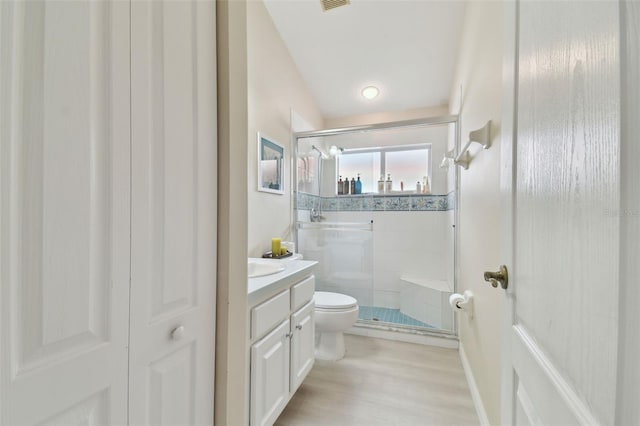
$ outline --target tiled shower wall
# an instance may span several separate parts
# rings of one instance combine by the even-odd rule
[[[373,223],[373,302],[375,306],[399,309],[402,289],[408,285],[399,279],[404,275],[411,275],[430,280],[447,281],[451,279],[453,267],[453,231],[452,227],[454,211],[448,204],[448,200],[453,203],[453,193],[448,196],[415,196],[415,200],[407,202],[407,206],[424,205],[416,201],[431,197],[431,210],[413,209],[400,210],[395,203],[388,210],[342,211],[323,209],[322,214],[325,222]],[[301,204],[302,209],[298,210],[298,220],[309,221],[309,211]],[[308,199],[311,204],[307,208],[317,208],[318,198]],[[380,199],[391,199],[404,197],[384,196]],[[347,198],[331,197],[341,202]],[[324,206],[331,205],[322,200]],[[444,316],[450,314],[443,311]]]

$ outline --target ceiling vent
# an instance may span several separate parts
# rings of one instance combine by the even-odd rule
[[[350,0],[320,0],[322,7],[325,12],[338,7],[343,6],[350,4]]]

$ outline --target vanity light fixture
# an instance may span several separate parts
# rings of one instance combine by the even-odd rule
[[[374,86],[368,86],[364,88],[363,88],[361,93],[364,98],[371,100],[375,98],[379,95],[379,91],[380,92],[378,88]]]

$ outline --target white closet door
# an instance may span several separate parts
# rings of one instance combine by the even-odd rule
[[[130,420],[132,425],[172,425],[213,424],[216,230],[216,131],[215,6],[214,1],[134,1],[131,6],[132,68],[132,250]]]
[[[57,424],[64,425],[121,425],[127,422],[127,368],[128,356],[130,167],[129,132],[129,5],[121,2],[57,1],[2,2],[0,8],[0,234],[2,242],[0,254],[1,293],[0,298],[0,365],[1,369],[0,416],[1,425]]]

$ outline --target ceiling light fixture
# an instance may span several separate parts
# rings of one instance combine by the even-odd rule
[[[377,87],[373,86],[368,86],[363,89],[362,90],[361,95],[367,99],[371,100],[377,97],[379,93],[379,89]]]
[[[350,4],[350,0],[320,0],[323,11],[326,12],[330,10],[341,6],[345,6]]]

